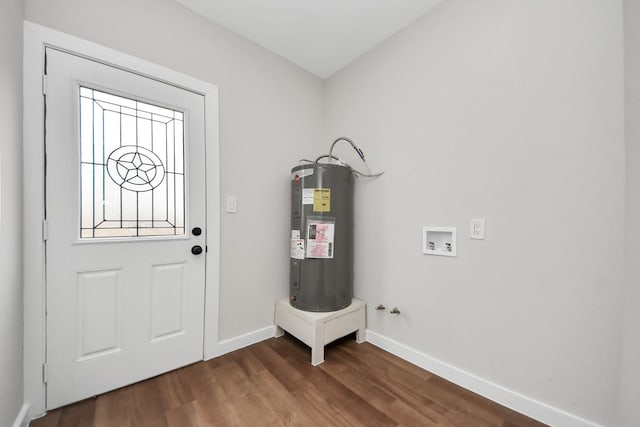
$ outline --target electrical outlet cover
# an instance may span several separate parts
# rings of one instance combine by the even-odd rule
[[[486,221],[485,219],[471,219],[470,226],[470,239],[485,239],[485,235]]]

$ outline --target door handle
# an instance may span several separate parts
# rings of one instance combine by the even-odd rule
[[[191,253],[195,255],[198,255],[202,253],[203,251],[202,247],[198,245],[196,245],[191,248]]]

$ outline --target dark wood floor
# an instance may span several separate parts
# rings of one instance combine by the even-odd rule
[[[354,426],[541,426],[544,425],[459,387],[367,343],[357,345],[351,337],[326,346],[325,363],[315,368],[310,366],[310,349],[289,335],[281,338],[271,339],[206,362],[202,362],[108,393],[51,412],[44,417],[31,422],[32,427],[104,426],[133,427],[156,426]]]

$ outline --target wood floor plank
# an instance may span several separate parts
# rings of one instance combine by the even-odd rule
[[[307,418],[298,405],[292,404],[293,396],[269,371],[263,371],[257,374],[255,385],[257,393],[263,398],[265,403],[275,414],[277,419],[285,424],[290,425],[307,421]]]
[[[132,388],[126,387],[103,395],[101,399],[95,399],[95,414],[94,425],[101,427],[116,425],[124,427],[134,427],[135,412],[136,408],[135,403],[135,394]]]
[[[172,408],[166,414],[167,424],[171,426],[194,427],[205,426],[210,424],[211,420],[208,414],[207,409],[202,407],[201,402],[194,400],[180,406]]]
[[[367,345],[362,348],[362,359],[359,364],[354,361],[353,366],[358,378],[368,379],[392,395],[395,399],[403,401],[423,414],[426,422],[438,421],[447,411],[447,406],[438,404],[427,396],[424,389],[432,375],[410,364],[388,364],[385,360],[375,357],[377,350],[372,346]],[[353,346],[345,342],[344,349],[346,351]],[[449,409],[455,409],[453,402]]]
[[[268,340],[205,362],[200,362],[136,384],[52,411],[44,417],[31,422],[31,427],[117,427],[292,426],[312,427],[339,426],[390,426],[539,427],[544,425],[475,394],[367,343],[356,344],[352,337],[327,345],[324,363],[316,368],[310,365],[310,348],[291,336],[286,336]]]
[[[59,419],[60,417],[61,411],[53,411],[42,417],[35,420],[31,421],[30,425],[34,426],[36,425],[39,427],[54,427],[58,426]]]
[[[201,408],[206,414],[211,426],[237,426],[242,424],[239,416],[238,416],[236,407],[233,402],[228,400],[222,388],[214,382],[211,382],[208,392],[202,395],[204,397],[197,399],[201,402]]]
[[[95,407],[96,399],[87,399],[65,408],[66,409],[62,411],[58,420],[58,426],[80,427],[93,426],[94,424]]]
[[[131,387],[133,392],[133,399],[135,403],[134,418],[137,422],[143,422],[152,414],[163,415],[166,411],[161,395],[160,384],[157,377],[138,383]],[[97,397],[99,399],[107,394]]]
[[[381,381],[364,377],[355,369],[335,369],[334,366],[342,366],[340,365],[327,364],[325,369],[335,373],[336,377],[357,393],[366,398],[368,402],[397,422],[402,425],[421,425],[428,426],[437,424],[445,411],[432,411],[432,404],[421,405],[418,407],[415,405],[411,405],[406,401],[393,394]]]

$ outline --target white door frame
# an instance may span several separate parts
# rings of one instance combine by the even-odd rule
[[[214,85],[140,59],[25,20],[24,33],[23,93],[24,98],[23,119],[23,192],[24,196],[23,235],[24,331],[24,404],[29,407],[27,420],[45,413],[44,363],[46,359],[45,278],[45,247],[43,238],[44,202],[44,126],[43,92],[44,48],[49,46],[120,68],[203,95],[205,99],[205,112],[207,221],[207,246],[205,291],[204,360],[220,355],[218,344],[220,229],[219,198],[220,191],[218,121],[218,88]]]

